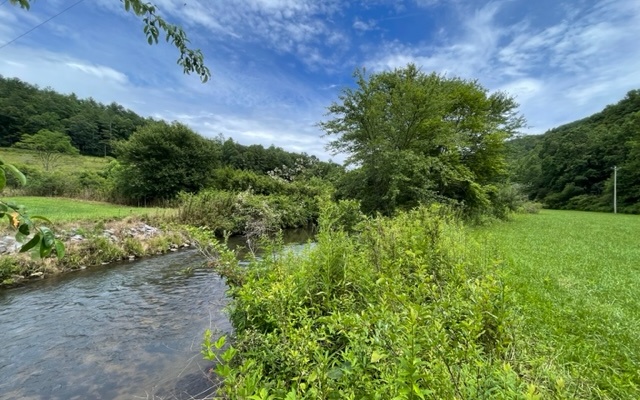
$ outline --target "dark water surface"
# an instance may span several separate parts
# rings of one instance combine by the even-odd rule
[[[134,262],[93,268],[35,282],[22,287],[0,291],[0,399],[150,399],[201,398],[211,393],[211,386],[206,373],[210,365],[201,359],[200,347],[204,331],[209,328],[220,333],[230,333],[231,327],[223,309],[227,302],[224,281],[203,265],[203,260],[197,251],[189,250]],[[286,237],[288,242],[303,242],[309,235]]]

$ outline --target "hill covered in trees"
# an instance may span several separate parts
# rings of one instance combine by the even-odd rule
[[[24,135],[32,135],[44,130],[64,133],[69,136],[74,147],[78,149],[82,155],[99,156],[117,156],[117,143],[129,139],[134,132],[140,128],[156,121],[151,118],[145,118],[115,102],[108,105],[98,102],[93,99],[80,99],[74,94],[61,94],[49,88],[41,88],[15,78],[8,78],[0,75],[0,147],[10,147],[19,142]],[[274,146],[266,148],[261,145],[243,145],[228,138],[219,137],[214,140],[220,145],[218,153],[220,165],[232,168],[252,171],[265,174],[277,168],[292,168],[301,163],[318,162],[317,157],[298,153],[289,152]]]
[[[613,168],[618,167],[617,191],[619,212],[640,213],[640,90],[632,90],[617,104],[607,106],[604,110],[588,117],[550,130],[540,136],[525,136],[510,141],[509,146],[513,180],[524,185],[525,190],[530,199],[540,201],[550,208],[598,211],[610,211],[613,207]]]
[[[97,102],[93,99],[80,99],[74,94],[67,95],[58,93],[49,88],[43,89],[15,78],[7,78],[0,76],[0,146],[8,147],[18,142],[23,134],[34,134],[44,129],[65,133],[70,137],[73,145],[84,155],[92,155],[96,156],[113,155],[113,148],[111,142],[128,139],[137,128],[150,121],[116,103],[107,105]]]
[[[172,198],[180,191],[194,192],[206,187],[214,187],[224,190],[253,190],[260,193],[273,191],[273,180],[266,175],[290,182],[302,175],[326,178],[342,170],[336,163],[321,161],[313,155],[289,152],[275,146],[243,145],[221,135],[215,138],[205,138],[184,125],[145,118],[116,103],[106,105],[91,99],[79,99],[75,94],[65,95],[48,88],[43,89],[15,78],[0,77],[0,147],[18,147],[36,150],[31,144],[38,142],[44,146],[39,155],[58,155],[55,143],[44,143],[38,136],[47,136],[60,142],[69,141],[73,147],[64,154],[78,153],[89,156],[113,156],[117,159],[106,166],[104,171],[86,171],[62,172],[53,165],[33,165],[17,163],[29,178],[25,194],[66,196],[73,197],[85,192],[84,197],[131,202],[163,200]],[[9,178],[9,186],[19,187],[18,183]]]

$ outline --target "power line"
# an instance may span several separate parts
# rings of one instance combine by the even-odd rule
[[[79,4],[85,0],[79,0],[66,8],[35,26],[17,37],[4,44],[0,46],[0,49],[2,49],[30,33],[41,26],[59,16],[64,13],[68,11]],[[8,0],[1,4],[0,6],[5,4]]]

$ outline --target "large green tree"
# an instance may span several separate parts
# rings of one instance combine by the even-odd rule
[[[119,143],[117,150],[118,158],[124,168],[122,177],[120,180],[122,192],[132,200],[141,201],[152,201],[172,198],[181,191],[196,192],[204,187],[211,176],[213,169],[219,165],[219,147],[216,142],[204,138],[193,131],[185,125],[175,122],[171,124],[163,122],[154,122],[140,128],[127,141]]]
[[[198,49],[188,47],[189,41],[185,32],[181,27],[166,21],[162,16],[158,14],[158,9],[154,4],[141,0],[120,0],[124,8],[142,19],[143,23],[143,30],[149,44],[158,43],[158,39],[163,31],[164,32],[166,41],[174,45],[180,54],[177,63],[182,66],[185,73],[196,73],[204,83],[210,78],[210,71],[204,63],[204,58],[202,52]],[[25,9],[29,9],[34,0],[10,0],[11,4],[15,4]]]
[[[347,175],[342,187],[346,196],[360,199],[365,211],[390,214],[398,208],[412,207],[421,202],[437,200],[452,200],[463,204],[471,210],[490,206],[491,195],[497,182],[505,176],[506,167],[503,143],[525,124],[523,118],[516,113],[517,104],[512,98],[501,92],[491,94],[477,82],[421,72],[414,64],[406,67],[380,73],[368,74],[363,70],[355,71],[356,87],[344,89],[338,101],[329,106],[328,113],[332,118],[319,124],[327,134],[335,138],[328,146],[336,153],[348,154],[347,163],[356,168]]]

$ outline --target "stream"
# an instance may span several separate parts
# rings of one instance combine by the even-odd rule
[[[201,358],[200,349],[204,331],[208,328],[219,334],[233,330],[223,310],[228,301],[225,295],[226,287],[222,279],[203,265],[203,257],[194,249],[146,259],[92,268],[32,282],[24,286],[0,291],[0,399],[181,399],[202,398],[213,393],[213,385],[207,372],[211,364]],[[305,243],[310,237],[310,233],[298,231],[285,235],[285,243],[292,245]]]

